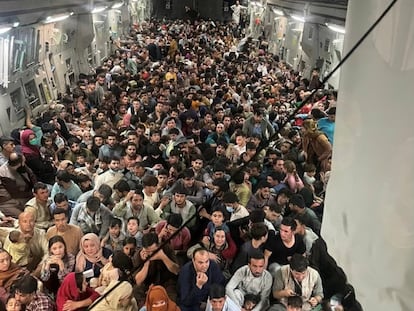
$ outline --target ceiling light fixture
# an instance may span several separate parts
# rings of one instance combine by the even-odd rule
[[[104,7],[96,7],[92,10],[92,14],[100,13],[101,12],[105,11],[107,7],[106,6]]]
[[[121,7],[122,5],[123,7],[123,2],[121,2],[113,4],[111,8],[113,9],[117,9]]]
[[[326,23],[326,26],[331,30],[335,32],[342,33],[340,34],[345,34],[345,29],[344,27],[339,25]]]
[[[305,18],[301,16],[293,15],[291,15],[292,19],[296,20],[297,21],[305,23],[303,22],[305,22]]]
[[[73,14],[62,14],[60,15],[48,16],[44,21],[45,24],[50,23],[52,23],[62,21],[66,19],[72,15]]]
[[[273,8],[274,9],[272,9],[275,14],[280,16],[284,16],[284,12],[281,10]]]
[[[0,28],[0,34],[2,34],[7,33],[10,29],[11,31],[12,27],[4,27]]]

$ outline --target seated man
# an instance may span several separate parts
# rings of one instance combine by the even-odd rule
[[[137,250],[133,258],[134,267],[138,268],[139,272],[135,275],[135,279],[137,286],[142,288],[146,292],[151,284],[162,285],[167,291],[171,297],[175,296],[176,276],[179,271],[179,265],[177,264],[175,256],[171,248],[167,245],[157,252],[154,252],[158,249],[160,245],[157,234],[152,232],[144,234],[142,241],[142,248]]]
[[[70,224],[74,225],[79,226],[84,234],[89,233],[94,233],[101,238],[105,236],[109,229],[109,225],[112,214],[110,210],[101,204],[99,198],[92,196],[87,199],[86,203],[79,203],[74,209],[70,220]]]
[[[38,282],[33,276],[29,275],[25,275],[15,283],[15,294],[16,300],[25,306],[25,310],[36,311],[52,310],[56,310],[56,307],[53,301],[45,294],[39,291],[38,290]]]
[[[62,193],[57,193],[53,198],[53,202],[50,206],[50,211],[52,216],[54,212],[57,208],[59,208],[65,210],[69,219],[71,218],[72,212],[76,205],[76,202],[68,199],[66,195]]]
[[[52,219],[50,211],[51,200],[49,198],[49,191],[46,184],[41,182],[37,182],[34,186],[33,191],[34,197],[26,203],[25,208],[25,212],[31,212],[35,217],[35,224],[37,228],[47,230],[52,224]]]
[[[81,229],[77,226],[68,223],[68,218],[67,211],[60,208],[58,208],[53,211],[53,217],[55,225],[49,228],[46,234],[46,238],[49,240],[52,236],[58,235],[62,236],[65,242],[67,252],[75,256],[77,255],[79,251],[80,241],[83,235]]]
[[[225,285],[225,279],[217,263],[209,259],[209,252],[204,248],[199,248],[194,251],[192,261],[185,264],[180,271],[178,278],[178,286],[177,284],[178,294],[177,301],[182,311],[199,311],[202,304],[204,305],[207,301],[209,290],[212,284],[218,284]]]
[[[41,261],[43,259],[47,257],[49,253],[48,246],[48,242],[45,235],[44,231],[35,227],[35,218],[33,214],[29,212],[22,212],[19,216],[18,222],[19,226],[18,228],[23,235],[24,238],[30,249],[29,256],[26,262],[28,262],[27,268],[32,271],[34,270]],[[4,248],[7,252],[13,246],[9,238],[10,237],[7,237],[4,244]]]
[[[6,215],[17,218],[24,209],[25,203],[33,197],[33,185],[35,184],[36,178],[30,168],[28,168],[22,155],[19,155],[14,152],[10,154],[8,162],[0,166],[0,211]]]
[[[57,172],[56,177],[56,181],[52,188],[51,193],[51,198],[54,198],[56,194],[61,193],[65,194],[70,200],[75,201],[77,200],[82,193],[82,191],[78,185],[72,180],[72,177],[67,171],[61,170]]]
[[[226,293],[241,309],[244,304],[245,296],[248,294],[260,295],[260,300],[253,310],[256,311],[266,310],[269,305],[269,296],[271,291],[272,281],[272,276],[265,268],[265,261],[263,253],[259,251],[255,251],[250,256],[248,265],[243,266],[237,270],[226,286]]]
[[[240,307],[236,304],[227,296],[226,295],[225,288],[223,285],[217,284],[212,284],[209,291],[209,298],[207,302],[206,309],[206,311],[240,311]]]
[[[187,199],[195,205],[198,206],[202,204],[204,200],[204,194],[203,189],[200,184],[195,182],[195,172],[191,169],[187,169],[181,174],[182,178],[176,181],[172,187],[166,192],[170,194],[174,194],[177,188],[182,188],[187,196]]]
[[[302,310],[307,311],[311,310],[319,304],[320,304],[324,296],[323,293],[322,282],[318,272],[314,269],[307,266],[309,265],[307,259],[303,256],[299,254],[292,255],[292,257],[289,264],[281,267],[276,273],[273,286],[273,297],[281,303],[273,305],[270,309],[272,311],[286,311],[287,299],[293,296],[298,296],[302,298],[303,303]]]

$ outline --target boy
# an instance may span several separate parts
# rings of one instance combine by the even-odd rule
[[[109,249],[113,252],[119,250],[123,251],[123,240],[125,239],[125,235],[121,232],[122,222],[119,218],[113,218],[111,219],[109,230],[106,236],[102,239],[101,244],[102,247],[105,247]]]
[[[212,241],[217,227],[222,227],[226,234],[230,232],[228,225],[224,223],[225,217],[224,211],[220,208],[215,208],[217,209],[214,209],[211,215],[211,220],[208,224],[206,230],[205,229],[203,240],[207,238]]]
[[[143,234],[140,230],[139,232],[139,220],[137,217],[131,216],[133,217],[128,218],[127,223],[127,237],[132,237],[136,239],[136,245],[138,248],[142,247],[142,240]]]

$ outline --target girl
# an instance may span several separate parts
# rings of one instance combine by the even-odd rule
[[[22,309],[21,303],[18,301],[16,299],[14,295],[10,295],[6,302],[6,311],[21,311]]]
[[[82,272],[75,273],[71,272],[66,276],[61,285],[57,293],[56,306],[57,304],[57,311],[70,310],[82,310],[92,304],[99,296],[99,294],[89,287],[84,276]]]
[[[304,187],[303,181],[302,181],[297,173],[296,168],[296,166],[294,162],[289,160],[285,160],[284,163],[284,167],[286,171],[286,176],[284,180],[284,183],[288,186],[292,193],[296,193]]]
[[[63,280],[65,276],[74,270],[75,262],[75,258],[72,254],[68,253],[64,239],[60,236],[57,235],[52,237],[49,241],[48,247],[49,251],[49,255],[43,262],[41,272],[41,279],[44,283],[46,288],[54,295],[57,293],[57,290]]]

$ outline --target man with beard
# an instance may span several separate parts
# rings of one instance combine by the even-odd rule
[[[248,294],[260,295],[261,298],[259,302],[253,310],[255,311],[266,310],[269,305],[269,296],[271,291],[272,281],[272,276],[265,268],[265,259],[263,253],[259,251],[255,251],[250,256],[248,265],[246,265],[238,269],[228,283],[226,287],[226,294],[241,308],[244,304],[244,297]]]
[[[36,178],[31,170],[25,165],[25,161],[22,155],[19,155],[14,152],[10,154],[8,162],[0,166],[0,210],[4,215],[17,218],[24,209],[24,204],[33,197],[32,189],[36,181]]]
[[[276,205],[276,202],[273,196],[270,195],[270,191],[271,185],[266,181],[261,181],[258,185],[257,187],[258,189],[254,195],[250,197],[250,199],[246,206],[246,208],[250,211],[252,211],[256,209],[261,209],[265,206],[274,205]]]
[[[109,166],[109,170],[108,170],[100,175],[96,176],[95,181],[95,189],[99,188],[100,185],[105,184],[113,188],[113,187],[117,182],[123,178],[123,174],[120,171],[120,158],[114,155],[111,159]]]
[[[79,138],[73,137],[68,140],[68,145],[70,149],[64,155],[64,159],[67,160],[72,161],[70,162],[75,163],[79,155],[83,155],[84,156],[86,160],[94,160],[95,158],[92,152],[86,148],[81,148],[80,142]]]

